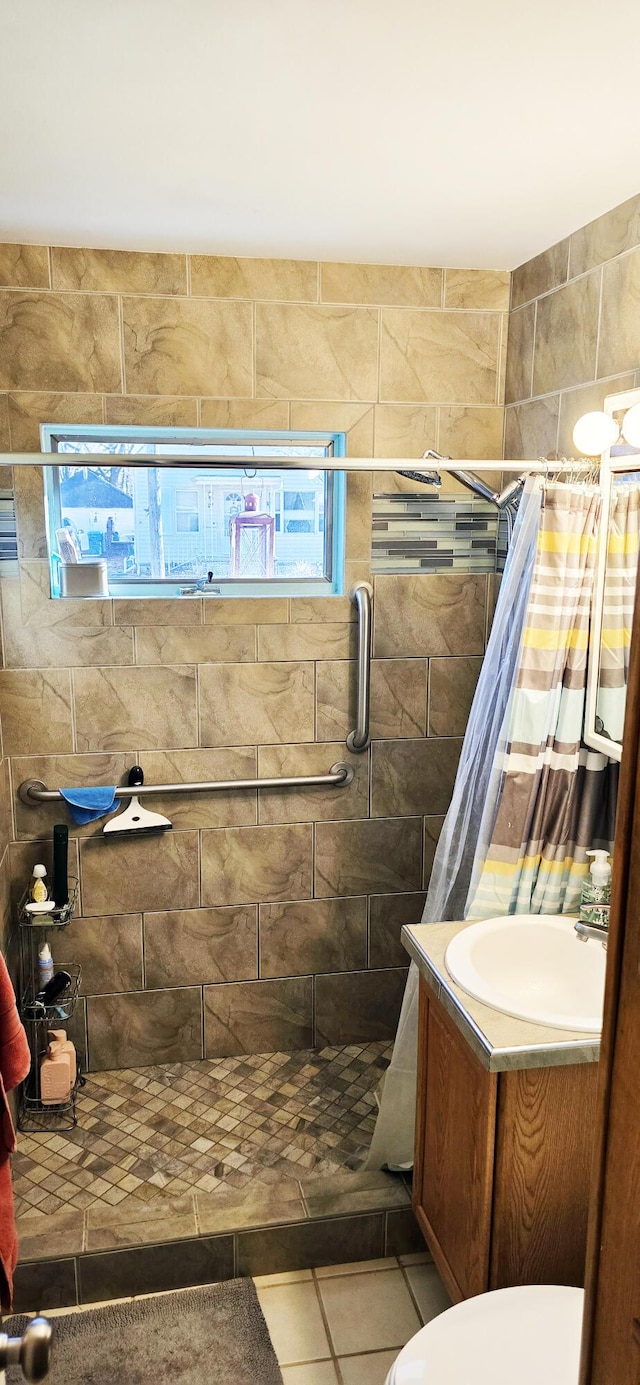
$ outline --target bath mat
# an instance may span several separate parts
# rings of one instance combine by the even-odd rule
[[[107,1306],[52,1318],[54,1341],[52,1367],[46,1385],[110,1385],[114,1382],[124,1382],[128,1385],[151,1385],[170,1380],[172,1385],[270,1385],[284,1385],[254,1285],[251,1279],[239,1279]],[[3,1331],[19,1336],[29,1319],[20,1316],[3,1323]],[[24,1379],[18,1367],[7,1371],[7,1385],[24,1385]]]

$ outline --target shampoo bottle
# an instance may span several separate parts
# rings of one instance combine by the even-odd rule
[[[38,955],[37,976],[38,992],[42,991],[47,984],[52,978],[54,974],[54,964],[50,949],[48,942],[45,941],[41,946]]]
[[[607,851],[600,849],[586,852],[587,856],[594,858],[590,873],[583,886],[581,897],[579,918],[583,923],[608,928],[611,896],[611,881],[612,869]]]
[[[30,897],[33,902],[41,904],[48,900],[49,896],[49,891],[46,882],[46,869],[44,865],[40,864],[36,864],[33,869],[30,891]]]
[[[54,1044],[50,1045],[40,1064],[40,1100],[45,1105],[56,1105],[65,1103],[69,1100],[72,1084],[70,1054]]]
[[[54,1057],[60,1054],[65,1054],[68,1058],[70,1070],[70,1081],[72,1088],[75,1083],[77,1074],[77,1058],[75,1046],[72,1041],[68,1039],[65,1029],[49,1031],[50,1042],[48,1052],[50,1056]]]

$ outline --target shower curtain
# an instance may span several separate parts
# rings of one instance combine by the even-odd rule
[[[486,806],[495,795],[490,785],[496,748],[513,686],[532,574],[541,504],[541,480],[532,477],[525,486],[502,579],[490,636],[465,735],[452,798],[436,850],[422,922],[426,923],[463,918],[478,844],[490,835],[492,822],[488,823]],[[416,1077],[418,970],[411,963],[391,1063],[385,1075],[380,1096],[380,1110],[364,1168],[411,1166],[413,1159],[414,1119]]]
[[[469,720],[451,805],[440,838],[422,922],[523,912],[558,912],[574,908],[587,867],[585,851],[594,845],[611,846],[617,766],[581,745],[591,591],[600,496],[596,487],[548,485],[530,479],[525,490],[502,583],[492,631]],[[412,1164],[417,1043],[417,969],[412,964],[391,1064],[385,1077],[378,1120],[365,1167],[406,1167]]]

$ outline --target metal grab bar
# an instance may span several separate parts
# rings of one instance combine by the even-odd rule
[[[143,784],[116,788],[115,795],[118,799],[135,796],[240,790],[320,787],[346,787],[352,782],[354,775],[353,766],[338,762],[324,775],[221,781],[151,785]],[[61,790],[47,788],[42,781],[31,779],[22,782],[18,790],[18,796],[25,805],[34,806],[38,803],[62,800]]]
[[[369,583],[362,581],[357,583],[350,589],[349,596],[356,603],[358,615],[357,707],[356,728],[347,737],[346,746],[350,751],[360,753],[369,747],[371,655],[372,633],[372,604],[373,590]]]

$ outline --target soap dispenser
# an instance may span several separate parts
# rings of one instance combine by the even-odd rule
[[[589,875],[582,888],[579,918],[581,922],[605,928],[609,925],[612,868],[609,859],[609,853],[602,849],[593,849],[585,854],[593,859]]]

